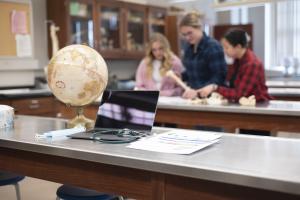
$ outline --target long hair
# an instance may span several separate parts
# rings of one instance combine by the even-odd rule
[[[147,45],[146,50],[146,58],[145,56],[146,61],[147,71],[146,71],[148,79],[149,78],[151,78],[153,71],[153,62],[155,59],[154,55],[152,53],[152,46],[154,42],[158,42],[160,43],[162,47],[164,52],[162,62],[162,64],[160,68],[160,72],[161,76],[164,76],[168,70],[170,70],[172,66],[172,58],[173,54],[170,48],[170,45],[166,37],[159,33],[154,33],[150,38],[150,40]]]

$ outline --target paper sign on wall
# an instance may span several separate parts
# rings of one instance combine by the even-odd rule
[[[29,34],[22,35],[18,34],[15,37],[16,41],[16,45],[17,55],[19,57],[31,57],[32,55],[32,49],[31,38]]]
[[[26,12],[24,11],[19,11],[13,10],[11,13],[11,29],[12,33],[17,34],[27,34],[28,32],[27,27]]]

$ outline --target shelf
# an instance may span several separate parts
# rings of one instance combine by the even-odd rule
[[[139,25],[143,25],[145,24],[141,22],[129,21],[128,20],[128,24],[135,24]]]
[[[153,26],[165,26],[167,24],[163,23],[151,23],[148,25]]]
[[[71,21],[73,19],[82,21],[85,20],[92,20],[92,17],[78,16],[70,15]]]

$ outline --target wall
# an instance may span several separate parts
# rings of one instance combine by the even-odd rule
[[[34,31],[34,56],[38,61],[40,69],[47,65],[48,61],[48,57],[47,50],[48,52],[47,35],[46,14],[46,0],[32,0],[33,17]]]
[[[240,24],[249,23],[253,24],[253,38],[251,38],[253,41],[253,49],[255,53],[262,61],[264,64],[265,56],[265,10],[264,6],[260,5],[258,6],[253,6],[246,8],[244,7],[240,9],[236,8],[232,8],[231,10],[225,10],[216,12],[216,24]]]
[[[253,44],[253,49],[257,56],[263,61],[264,61],[265,57],[265,13],[264,6],[261,6],[257,7],[253,7],[249,8],[248,13],[249,11],[249,23],[252,23],[253,25],[253,39],[254,37]]]
[[[231,15],[230,11],[224,11],[222,12],[216,12],[216,24],[221,25],[231,24],[230,23],[231,19]]]
[[[211,25],[215,24],[215,12],[212,6],[213,5],[213,1],[211,0],[203,0],[199,1],[199,0],[187,2],[176,3],[172,3],[172,1],[173,0],[169,1],[169,6],[174,6],[179,7],[185,9],[186,12],[197,10],[198,11],[205,14],[206,22],[207,24]]]

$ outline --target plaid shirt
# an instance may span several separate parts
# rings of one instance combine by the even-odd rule
[[[223,49],[219,43],[215,40],[209,37],[203,32],[203,37],[200,42],[197,48],[196,53],[194,53],[194,45],[188,45],[187,49],[186,47],[183,59],[183,63],[186,69],[182,76],[185,82],[186,81],[190,87],[194,89],[198,89],[209,84],[214,83],[218,85],[223,85],[225,80],[226,74],[226,66]]]
[[[273,99],[268,93],[268,89],[265,83],[265,79],[264,70],[263,66],[261,62],[255,55],[252,51],[248,49],[243,57],[239,60],[236,59],[233,65],[229,68],[226,79],[228,81],[230,81],[236,72],[236,77],[233,81],[234,85],[231,88],[229,87],[218,86],[217,92],[221,94],[226,98],[232,101],[238,101],[242,96],[248,97],[252,95],[255,95],[257,101],[262,101],[266,100]]]

